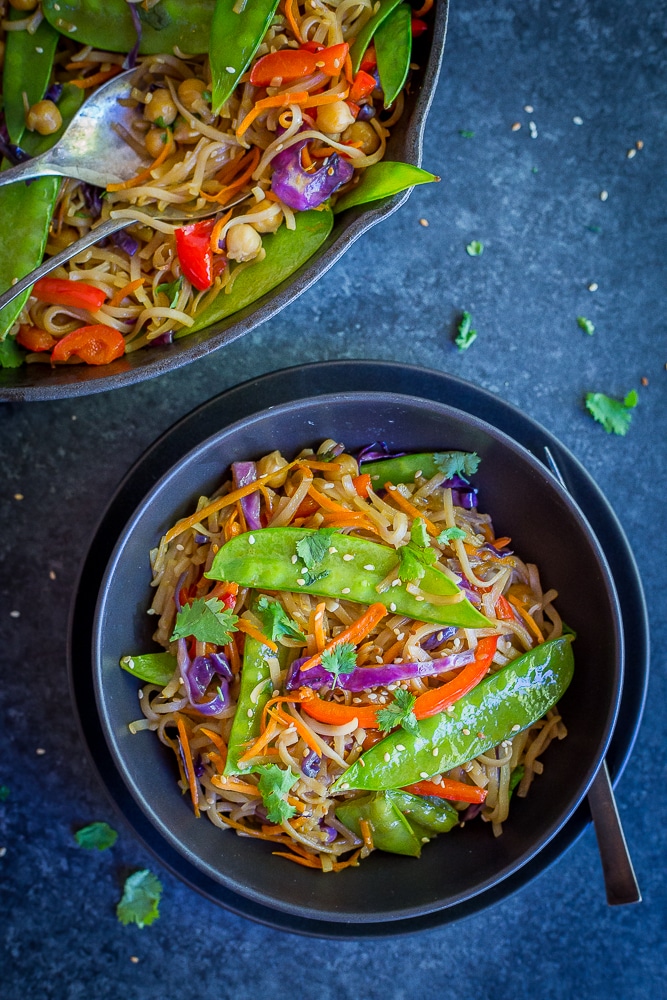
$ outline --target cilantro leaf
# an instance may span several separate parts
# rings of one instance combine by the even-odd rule
[[[445,529],[438,534],[436,541],[441,545],[447,544],[453,540],[458,539],[463,539],[466,537],[466,533],[463,529],[456,527],[451,527]]]
[[[466,247],[466,251],[470,257],[474,257],[479,256],[483,253],[484,247],[483,243],[477,240],[472,240]]]
[[[179,278],[170,283],[161,283],[156,288],[156,292],[163,292],[168,297],[170,308],[174,308],[178,300],[179,295],[183,285],[183,278],[182,274]]]
[[[14,337],[7,336],[4,340],[0,341],[0,368],[14,368],[19,367],[24,363],[25,353],[19,347]]]
[[[467,350],[477,337],[477,331],[472,328],[472,318],[470,312],[464,311],[462,317],[461,321],[458,326],[458,332],[454,342],[460,351]]]
[[[305,642],[305,637],[296,624],[287,614],[280,601],[271,599],[263,594],[258,600],[255,610],[263,625],[263,633],[275,642],[283,637]]]
[[[126,879],[121,900],[117,905],[116,911],[119,921],[125,925],[135,923],[142,928],[150,924],[159,917],[159,905],[163,888],[161,881],[146,868],[135,872]]]
[[[7,801],[10,795],[10,788],[6,785],[0,785],[0,802],[4,802]]]
[[[227,610],[219,599],[215,598],[206,599],[198,598],[189,605],[185,605],[177,615],[171,641],[192,636],[199,641],[208,642],[221,646],[228,644],[231,640],[230,633],[237,630],[238,617]]]
[[[118,836],[117,832],[105,822],[96,822],[78,830],[74,835],[79,846],[88,849],[96,849],[101,851],[111,847],[115,844]]]
[[[336,646],[331,650],[325,650],[322,654],[321,660],[322,666],[334,676],[333,688],[334,687],[340,674],[351,674],[356,668],[356,653],[354,645],[348,642],[343,642]]]
[[[305,536],[296,543],[296,552],[303,562],[306,570],[304,577],[307,585],[311,585],[317,581],[329,575],[329,570],[321,569],[321,564],[328,552],[333,537],[336,533],[334,529],[320,529],[313,533]]]
[[[273,823],[279,823],[294,816],[297,809],[286,801],[286,796],[299,779],[290,769],[284,769],[275,764],[255,766],[252,770],[260,775],[258,786],[269,821]]]
[[[589,335],[593,335],[595,328],[594,324],[589,320],[582,316],[578,316],[577,319],[577,324],[585,333]]]
[[[411,541],[416,545],[420,547],[425,548],[429,546],[429,537],[424,518],[418,517],[420,518],[415,518],[411,527]]]
[[[401,688],[397,688],[394,692],[394,701],[386,707],[379,710],[376,715],[380,730],[385,732],[400,726],[408,732],[414,734],[418,733],[417,720],[412,709],[416,700],[416,696]]]
[[[476,472],[479,466],[481,459],[475,452],[470,453],[459,451],[448,451],[434,454],[434,460],[436,465],[444,475],[446,479],[450,479],[457,475],[464,479]]]
[[[622,436],[626,434],[631,422],[632,417],[630,410],[637,405],[638,397],[636,390],[631,390],[623,400],[614,399],[602,393],[587,393],[585,399],[586,408],[596,421],[600,423],[608,433],[612,433]]]

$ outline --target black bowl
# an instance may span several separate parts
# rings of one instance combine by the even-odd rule
[[[97,705],[104,734],[116,766],[128,788],[159,834],[206,876],[254,902],[308,919],[344,922],[382,922],[421,916],[465,901],[502,881],[527,863],[559,832],[584,796],[603,757],[612,732],[621,692],[623,651],[618,602],[605,557],[579,508],[545,468],[510,438],[484,422],[443,404],[396,394],[353,393],[302,400],[252,415],[208,439],[178,462],[146,496],[123,531],[107,567],[97,605],[93,634],[93,668]],[[117,666],[120,656],[151,649],[151,620],[144,614],[150,600],[148,552],[174,519],[190,511],[197,496],[211,492],[233,460],[258,456],[278,447],[287,455],[330,436],[343,441],[350,451],[379,438],[398,450],[474,449],[483,458],[475,480],[480,490],[480,507],[492,514],[497,532],[511,535],[516,552],[541,567],[543,585],[559,590],[558,608],[577,634],[575,678],[560,705],[570,736],[550,748],[545,758],[545,774],[536,780],[527,799],[515,801],[502,837],[494,839],[487,824],[471,823],[427,845],[419,861],[376,852],[358,868],[325,877],[272,857],[270,845],[217,830],[204,818],[196,821],[186,799],[178,793],[173,756],[149,733],[130,735],[128,723],[139,716],[136,682]]]
[[[249,332],[280,311],[320,278],[362,234],[398,209],[408,199],[410,190],[368,205],[349,209],[336,216],[332,232],[318,251],[289,278],[250,305],[218,323],[162,347],[139,350],[102,367],[83,365],[60,366],[54,369],[45,364],[32,364],[13,369],[0,369],[0,400],[43,400],[86,395],[140,382],[179,368],[218,349]],[[393,129],[387,148],[386,159],[420,165],[426,120],[438,79],[447,30],[448,0],[436,0],[432,18],[432,30],[417,39],[415,53],[420,68],[414,71],[402,118]]]

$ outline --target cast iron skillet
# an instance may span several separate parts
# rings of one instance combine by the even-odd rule
[[[368,205],[350,209],[335,218],[333,230],[323,245],[295,274],[251,305],[214,325],[163,347],[136,351],[108,365],[98,367],[81,364],[62,366],[52,369],[48,364],[32,364],[13,369],[0,369],[0,400],[41,400],[86,395],[136,383],[171,371],[200,358],[247,333],[280,311],[319,279],[362,234],[398,209],[408,199],[410,191]],[[422,68],[414,72],[410,93],[406,97],[405,112],[393,130],[385,158],[420,165],[423,137],[427,117],[437,82],[445,43],[449,0],[437,0],[429,19],[432,29],[415,41],[414,56]]]
[[[514,874],[557,834],[582,800],[608,745],[621,693],[623,648],[619,605],[604,554],[578,507],[539,462],[520,446],[488,424],[448,406],[394,394],[352,393],[288,403],[246,418],[204,442],[169,471],[141,503],[122,534],[107,567],[95,617],[93,647],[94,682],[102,727],[117,770],[160,836],[209,878],[255,903],[312,921],[381,923],[424,916],[468,900]],[[174,785],[176,774],[171,756],[150,733],[131,735],[126,724],[138,715],[135,681],[117,667],[120,655],[150,649],[150,620],[145,615],[149,578],[146,554],[174,519],[189,510],[193,497],[209,492],[232,460],[257,456],[279,446],[287,455],[330,435],[353,449],[378,438],[400,450],[475,449],[483,458],[475,483],[480,487],[481,507],[492,514],[498,531],[512,536],[514,549],[542,568],[544,585],[559,589],[559,609],[577,633],[575,678],[560,705],[571,735],[549,749],[544,777],[538,780],[527,799],[516,801],[502,837],[494,840],[487,825],[472,823],[430,844],[419,861],[376,853],[359,868],[323,879],[273,858],[267,845],[220,833],[206,820],[197,821]]]

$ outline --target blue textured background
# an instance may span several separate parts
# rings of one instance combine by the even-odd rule
[[[443,71],[428,126],[423,165],[442,175],[441,185],[418,189],[400,212],[364,236],[319,284],[264,327],[206,360],[147,384],[85,399],[0,408],[2,467],[0,781],[11,789],[0,814],[0,995],[4,1000],[211,997],[312,997],[321,1000],[460,996],[492,1000],[527,997],[638,999],[663,997],[667,895],[665,888],[665,611],[666,462],[665,211],[665,0],[626,5],[616,0],[454,0]],[[199,402],[251,376],[307,360],[375,357],[428,366],[468,378],[512,402],[556,434],[597,479],[622,521],[644,578],[652,624],[653,660],[648,706],[633,757],[616,791],[644,899],[640,907],[608,909],[592,829],[550,870],[510,899],[457,925],[401,939],[355,943],[311,941],[249,923],[215,907],[159,868],[112,812],[86,760],[66,693],[65,624],[74,580],[94,525],[119,478],[155,437]],[[165,883],[160,920],[148,929],[122,928],[113,913],[125,873],[147,865]],[[627,438],[610,437],[584,412],[583,395],[590,390],[621,396],[633,387],[641,394]],[[73,842],[73,829],[104,818],[121,831],[117,846],[103,854],[84,852]],[[471,310],[480,337],[465,354],[451,344],[461,309]],[[464,246],[474,238],[485,243],[482,257],[468,258]],[[597,331],[589,338],[575,324],[578,314],[593,320]],[[625,155],[638,139],[645,145],[632,159]]]

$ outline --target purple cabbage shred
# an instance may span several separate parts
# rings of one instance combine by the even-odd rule
[[[308,754],[303,759],[301,765],[301,770],[304,775],[311,778],[316,777],[319,772],[321,764],[321,758],[314,750],[309,750]]]
[[[258,530],[262,528],[260,517],[260,493],[257,491],[241,499],[241,505],[248,530]],[[239,489],[257,480],[257,468],[255,462],[237,462],[232,464],[232,472],[234,489]]]
[[[338,675],[336,685],[345,690],[356,693],[380,686],[384,687],[400,681],[437,674],[466,664],[474,660],[474,651],[466,650],[458,653],[424,662],[396,663],[373,667],[357,667],[351,673]],[[323,687],[333,687],[334,675],[320,664],[303,670],[301,668],[308,658],[303,657],[296,660],[289,668],[285,684],[286,690],[292,690],[305,685],[315,691]]]
[[[57,103],[61,96],[63,88],[63,84],[53,82],[45,92],[44,99],[52,101],[53,103]]]
[[[149,341],[146,346],[151,347],[159,347],[171,344],[173,343],[173,330],[168,330],[159,336]]]
[[[384,441],[376,441],[364,447],[359,453],[357,457],[358,463],[361,464],[365,462],[369,462],[405,456],[406,452],[391,452]]]
[[[112,242],[122,251],[126,253],[131,257],[135,255],[139,248],[137,240],[124,230],[118,230],[111,238]]]
[[[133,25],[136,35],[135,43],[124,61],[123,68],[127,70],[134,69],[137,63],[137,58],[142,38],[142,23],[138,13],[137,4],[128,2],[128,5],[132,19]]]
[[[301,140],[277,155],[273,159],[272,191],[290,208],[299,211],[316,208],[323,203],[339,188],[352,178],[354,169],[349,161],[335,153],[325,159],[320,167],[312,172],[307,170],[302,166],[301,152],[310,140]]]

